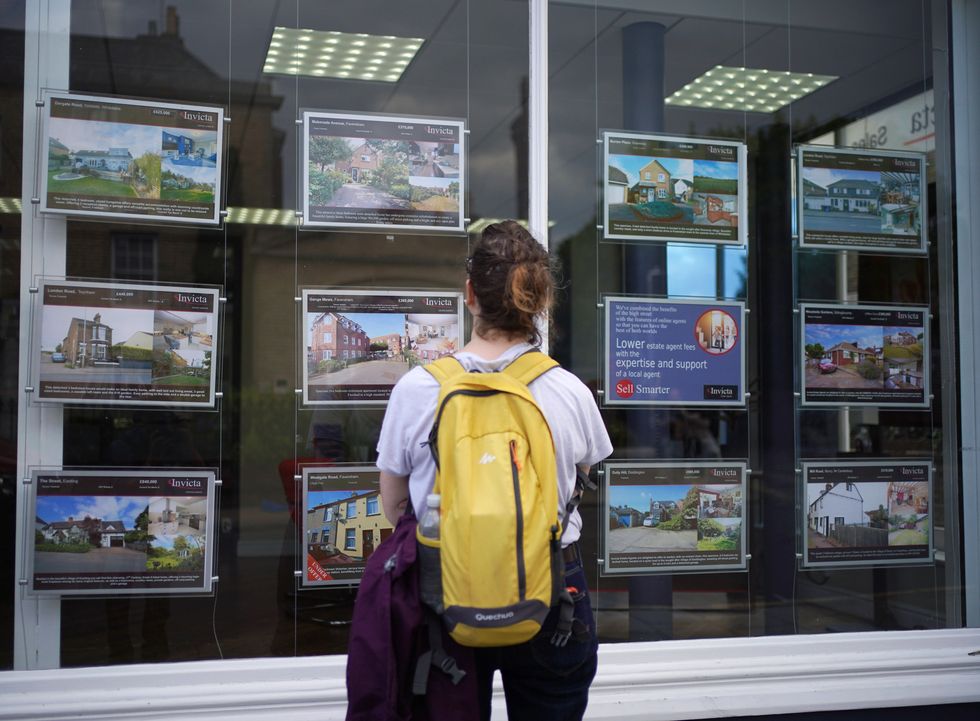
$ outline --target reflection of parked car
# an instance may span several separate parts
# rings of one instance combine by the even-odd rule
[[[63,363],[67,360],[64,354],[59,352],[54,352],[51,357],[51,361],[54,363]]]
[[[838,366],[829,359],[825,358],[819,361],[818,365],[819,371],[823,374],[829,374],[834,372],[837,370]]]

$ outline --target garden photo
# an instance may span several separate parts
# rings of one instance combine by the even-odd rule
[[[411,209],[412,191],[409,182],[409,158],[413,145],[410,141],[356,138],[314,134],[309,139],[308,189],[310,205],[340,208],[379,209]]]

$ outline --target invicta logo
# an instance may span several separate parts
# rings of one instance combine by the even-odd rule
[[[489,453],[484,453],[481,457],[478,463],[482,465],[489,464],[495,461],[496,457]]]

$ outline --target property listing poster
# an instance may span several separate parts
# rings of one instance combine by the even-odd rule
[[[393,533],[394,527],[386,518],[381,504],[378,468],[372,467],[305,466],[302,471],[304,514],[302,531],[306,553],[302,586],[346,585],[359,583],[369,557],[381,543]]]
[[[36,396],[39,401],[117,405],[212,407],[215,401],[215,351],[219,348],[218,333],[219,291],[215,288],[100,283],[77,281],[46,281],[40,284],[35,362]]]
[[[461,231],[465,228],[462,204],[465,193],[464,123],[460,120],[432,119],[318,112],[304,112],[303,179],[304,227],[342,227],[399,230],[446,230]]]
[[[603,135],[604,153],[604,238],[623,240],[666,240],[700,243],[745,245],[747,237],[746,147],[743,143],[605,131]]]
[[[931,506],[931,462],[903,460],[893,461],[815,461],[802,463],[806,497],[803,521],[805,532],[804,566],[836,566],[902,564],[931,561],[933,556]]]
[[[621,297],[605,297],[604,404],[609,405],[634,405],[745,406],[744,304],[737,301],[719,301],[667,300]]]
[[[161,471],[122,471],[114,469],[39,471],[33,472],[35,525],[33,551],[30,555],[32,591],[39,594],[135,594],[210,592],[212,579],[215,501],[214,472],[184,469]]]
[[[919,407],[929,407],[929,309],[921,307],[823,305],[819,304],[800,304],[802,322],[800,360],[803,389],[802,404],[815,406],[880,405]]]
[[[799,243],[803,247],[856,250],[869,249],[892,252],[923,253],[927,252],[926,193],[925,155],[918,153],[907,153],[862,149],[833,149],[822,146],[800,146],[797,151],[797,202]]]
[[[41,211],[105,218],[218,225],[221,193],[224,112],[222,108],[137,101],[103,97],[54,94],[45,105],[45,142],[41,198]]]
[[[427,364],[456,352],[462,346],[463,304],[461,294],[442,291],[322,290],[304,289],[302,293],[304,351],[303,378],[303,401],[307,404],[357,404],[386,402],[395,383],[413,367]]]
[[[746,567],[746,530],[745,526],[746,468],[744,463],[713,463],[684,461],[657,463],[604,463],[604,572],[608,574],[632,574],[654,572],[740,570]]]

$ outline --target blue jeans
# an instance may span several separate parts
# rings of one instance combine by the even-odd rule
[[[476,649],[476,668],[481,720],[488,721],[491,713],[492,681],[494,670],[501,670],[509,721],[580,721],[587,707],[589,688],[597,669],[597,645],[594,620],[587,588],[586,576],[579,560],[565,563],[565,584],[576,588],[574,617],[581,623],[573,623],[577,631],[564,647],[558,648],[550,643],[558,616],[558,608],[553,608],[539,633],[528,642],[508,647]]]

